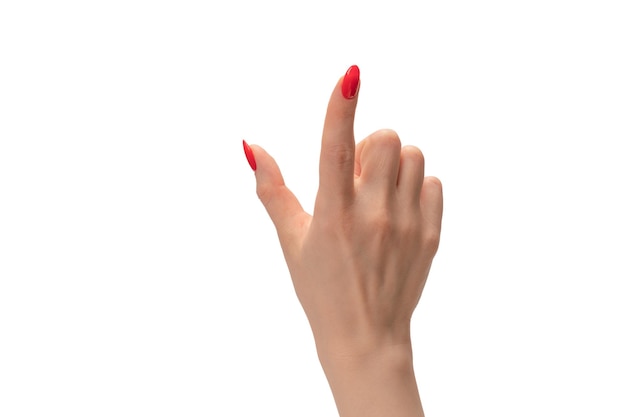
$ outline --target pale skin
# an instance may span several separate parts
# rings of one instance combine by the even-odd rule
[[[296,293],[310,323],[319,359],[328,380],[340,417],[413,417],[424,416],[413,367],[410,322],[421,295],[439,243],[443,207],[442,186],[436,177],[424,177],[424,157],[417,147],[402,144],[393,130],[378,130],[355,145],[353,127],[358,94],[347,100],[341,93],[343,76],[338,82],[330,98],[323,130],[319,172],[319,186],[313,215],[306,213],[294,195],[287,187],[275,160],[259,145],[250,145],[256,160],[257,194],[275,225]]]

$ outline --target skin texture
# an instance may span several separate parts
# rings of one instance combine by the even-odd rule
[[[439,243],[443,204],[441,182],[435,177],[424,177],[424,156],[415,146],[402,146],[398,135],[392,130],[378,130],[355,145],[353,127],[358,95],[347,99],[342,95],[342,76],[335,87],[329,101],[323,132],[319,172],[319,186],[313,216],[304,211],[297,199],[287,187],[274,159],[259,145],[250,145],[256,161],[257,194],[275,225],[296,293],[311,325],[319,358],[328,380],[341,417],[391,416],[395,417],[424,416],[413,369],[410,323],[413,312],[419,300]]]

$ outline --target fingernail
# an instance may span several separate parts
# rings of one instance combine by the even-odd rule
[[[347,99],[352,99],[356,94],[358,89],[360,76],[360,71],[357,65],[352,65],[347,71],[344,77],[342,84],[342,95]]]
[[[253,171],[256,171],[257,165],[256,167],[256,162],[252,150],[245,140],[243,140],[243,146],[245,155],[249,164]]]

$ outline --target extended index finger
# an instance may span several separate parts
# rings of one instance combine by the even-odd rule
[[[320,177],[317,203],[332,204],[336,202],[344,202],[352,198],[354,191],[354,170],[355,144],[353,127],[359,87],[360,83],[360,72],[358,67],[355,65],[350,67],[346,73],[338,82],[333,91],[329,101],[323,130],[320,160]]]

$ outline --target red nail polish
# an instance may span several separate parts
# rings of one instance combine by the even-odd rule
[[[253,171],[256,171],[257,165],[256,167],[256,162],[252,150],[245,140],[243,140],[243,146],[245,155],[249,164]]]
[[[342,95],[347,99],[352,99],[356,95],[359,85],[360,75],[360,71],[357,65],[352,65],[347,71],[344,77],[342,84]]]

